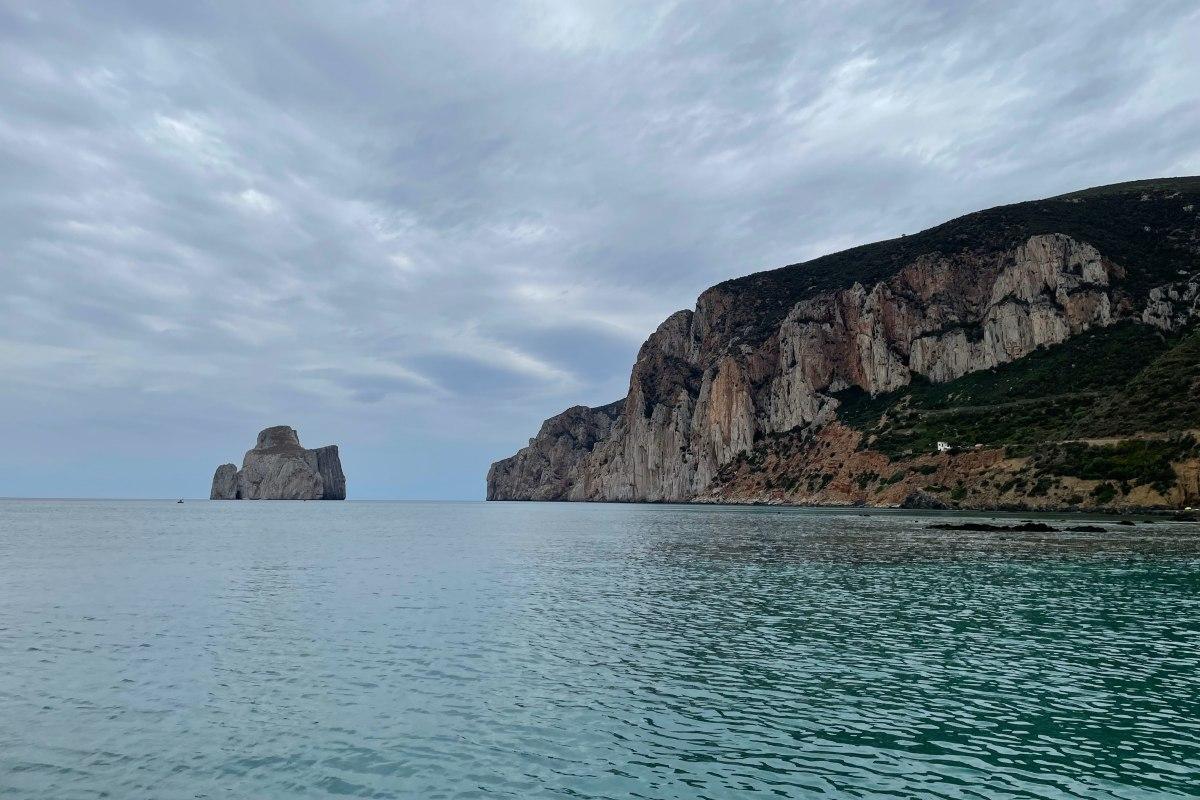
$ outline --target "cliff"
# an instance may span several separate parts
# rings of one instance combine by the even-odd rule
[[[346,482],[336,444],[314,449],[305,449],[300,445],[297,432],[289,426],[273,426],[260,431],[255,447],[245,453],[241,470],[230,464],[219,465],[214,475],[209,499],[344,500],[346,496]]]
[[[1162,476],[1070,476],[1024,445],[1020,425],[999,428],[1003,435],[986,435],[986,426],[965,426],[960,417],[1036,412],[1051,419],[1068,407],[1071,425],[1026,424],[1048,447],[1071,447],[1103,428],[1110,441],[1079,445],[1099,450],[1128,441],[1183,441],[1189,411],[1179,408],[1178,423],[1149,432],[1096,410],[1137,375],[1135,370],[1093,387],[1089,370],[1134,348],[1136,369],[1179,344],[1200,302],[1200,178],[1182,178],[1121,184],[972,214],[921,233],[722,283],[702,293],[694,309],[673,314],[651,335],[638,354],[625,399],[596,410],[577,406],[547,421],[526,449],[493,465],[488,475],[488,499],[849,503],[1035,507],[1172,506],[1190,502],[1184,487],[1194,452],[1171,444],[1173,482]],[[976,397],[972,409],[925,408],[927,387],[950,387],[1007,370],[1009,383],[1020,378],[1030,356],[1068,348],[1084,334],[1131,330],[1144,334],[1114,343],[1102,337],[1092,361],[1061,363],[1054,378],[1014,399],[998,384]],[[1071,382],[1088,383],[1087,396],[1066,402],[1059,396],[1080,394]],[[933,437],[943,437],[949,448],[940,453]]]

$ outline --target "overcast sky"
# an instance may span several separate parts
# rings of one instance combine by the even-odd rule
[[[0,496],[206,497],[214,466],[241,458],[262,426],[290,423],[307,446],[340,443],[352,498],[482,498],[487,464],[521,447],[545,417],[576,403],[601,404],[623,396],[635,350],[658,323],[718,280],[921,229],[972,210],[1126,179],[1200,173],[1200,8],[1197,2],[627,3],[587,2],[68,2],[0,0]]]

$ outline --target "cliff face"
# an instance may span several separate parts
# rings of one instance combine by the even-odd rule
[[[210,499],[232,500],[239,499],[238,490],[239,474],[235,464],[228,463],[219,466],[215,472],[210,493]]]
[[[344,500],[346,496],[346,479],[341,466],[339,451],[337,445],[328,445],[309,451],[315,454],[317,467],[317,471],[322,479],[322,500]]]
[[[1067,232],[1047,230],[1034,209],[998,216],[1001,236],[985,223],[997,216],[995,209],[904,240],[862,248],[865,267],[856,268],[855,251],[722,284],[701,294],[694,311],[680,311],[668,318],[643,345],[633,368],[626,400],[598,409],[576,407],[548,421],[526,449],[493,465],[488,477],[488,499],[683,501],[699,499],[743,500],[736,491],[720,493],[714,483],[725,467],[754,450],[757,442],[794,431],[818,431],[837,418],[838,393],[854,388],[876,397],[919,382],[943,383],[1019,360],[1038,349],[1061,344],[1081,333],[1135,317],[1168,329],[1185,324],[1200,295],[1200,283],[1151,284],[1197,263],[1197,217],[1179,191],[1166,190],[1146,201],[1119,194],[1124,204],[1114,206],[1108,193],[1096,201],[1105,215],[1129,205],[1137,211],[1105,228],[1106,242],[1123,225],[1130,237],[1145,236],[1147,212],[1181,242],[1166,256],[1124,263],[1074,234],[1089,231],[1090,216],[1076,209],[1092,201],[1087,193],[1042,203]],[[1132,247],[1112,247],[1127,256],[1141,252]],[[1014,227],[1008,216],[1026,221]]]
[[[300,445],[296,431],[288,426],[274,426],[260,431],[255,447],[246,452],[240,472],[233,464],[220,465],[214,475],[210,499],[341,500],[346,497],[346,483],[336,445],[307,450]]]
[[[536,437],[530,440],[529,445],[512,458],[493,464],[487,476],[487,500],[506,499],[521,494],[536,500],[553,500],[566,498],[583,461],[597,443],[610,435],[615,421],[620,415],[623,403],[619,402],[595,409],[575,406],[544,422]]]

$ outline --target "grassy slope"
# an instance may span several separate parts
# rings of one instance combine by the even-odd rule
[[[1175,480],[1169,463],[1195,453],[1195,442],[1183,432],[1200,427],[1200,331],[1170,338],[1147,326],[1130,322],[1087,333],[993,370],[974,373],[944,384],[917,384],[875,399],[858,390],[841,393],[838,417],[846,424],[865,432],[868,446],[893,458],[933,451],[939,439],[967,448],[977,443],[1007,447],[1012,455],[1032,456],[1035,473],[1116,482],[1122,486],[1148,484],[1163,489]],[[1169,434],[1160,439],[1091,445],[1070,440],[1109,437],[1124,437],[1146,433]]]
[[[931,451],[939,439],[962,445],[1008,445],[1072,437],[1082,421],[1091,419],[1098,403],[1134,378],[1148,362],[1168,350],[1171,343],[1152,327],[1130,322],[1081,334],[1056,347],[1039,350],[1017,361],[941,384],[917,383],[898,391],[873,398],[857,388],[840,393],[839,419],[874,436],[872,447],[893,456],[914,452]],[[887,422],[879,421],[886,411]]]
[[[1099,404],[1079,428],[1096,436],[1118,435],[1132,431],[1158,432],[1200,428],[1200,330],[1184,338],[1176,345],[1150,362],[1133,380]]]

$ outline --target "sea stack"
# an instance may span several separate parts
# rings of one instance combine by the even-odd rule
[[[268,427],[259,433],[255,447],[245,453],[241,471],[232,463],[218,466],[213,478],[210,499],[281,500],[344,500],[346,496],[346,482],[336,444],[308,450],[300,445],[297,432],[288,425]]]

